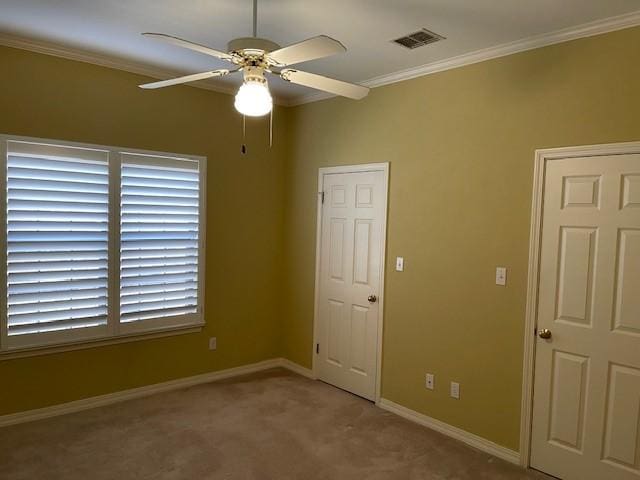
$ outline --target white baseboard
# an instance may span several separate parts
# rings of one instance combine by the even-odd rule
[[[290,360],[283,358],[279,359],[281,363],[280,366],[300,375],[315,380],[316,378],[314,375],[312,370],[302,366]]]
[[[520,465],[520,454],[514,451],[476,435],[410,409],[387,399],[381,398],[377,405],[381,408],[414,422],[462,442],[477,449],[514,464]]]
[[[93,397],[37,409],[0,416],[0,427],[18,424],[72,413],[125,401],[144,397],[164,392],[180,389],[224,379],[253,373],[273,368],[282,367],[309,378],[313,378],[311,371],[289,360],[282,358],[276,358],[252,364],[169,381]]]
[[[312,370],[284,358],[276,358],[252,364],[184,378],[88,398],[57,405],[6,415],[0,417],[0,427],[18,424],[68,414],[152,395],[248,374],[279,367],[287,369],[306,378],[315,379]],[[518,453],[475,435],[404,407],[389,400],[383,398],[377,403],[379,407],[465,443],[473,447],[502,459],[516,464],[520,464],[520,457]]]

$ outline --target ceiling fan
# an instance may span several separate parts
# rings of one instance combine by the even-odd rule
[[[257,0],[253,0],[253,36],[234,39],[228,42],[227,53],[169,35],[158,33],[143,33],[143,35],[227,61],[233,64],[235,68],[214,70],[141,85],[143,89],[154,89],[242,72],[244,76],[244,81],[235,98],[235,108],[245,116],[262,116],[271,112],[273,103],[265,73],[277,76],[288,82],[312,88],[333,94],[357,100],[365,97],[370,90],[366,87],[287,67],[302,62],[322,58],[347,51],[340,42],[325,35],[320,35],[283,48],[269,40],[257,37]]]

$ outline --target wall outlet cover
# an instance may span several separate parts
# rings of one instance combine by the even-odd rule
[[[209,350],[215,351],[217,348],[217,337],[211,337],[209,340]]]
[[[497,267],[496,270],[496,282],[495,280],[496,285],[505,286],[506,286],[507,268],[505,267]]]
[[[434,390],[435,380],[434,375],[432,374],[427,373],[425,379],[425,387],[430,390]]]

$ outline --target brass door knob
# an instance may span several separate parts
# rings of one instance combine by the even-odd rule
[[[538,333],[539,337],[543,339],[550,339],[552,336],[552,334],[550,330],[548,329],[541,329]]]
[[[371,303],[375,303],[377,300],[377,299],[376,295],[369,295],[368,297],[368,301]]]

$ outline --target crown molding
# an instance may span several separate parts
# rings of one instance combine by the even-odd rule
[[[425,64],[421,66],[384,75],[360,82],[361,85],[371,88],[387,85],[473,64],[514,54],[547,46],[633,27],[640,25],[640,10],[627,14],[607,18],[560,30],[527,38],[509,43],[483,49],[447,59]],[[335,95],[317,92],[289,101],[286,106],[296,106],[335,97]]]
[[[59,45],[51,42],[29,39],[0,32],[0,46],[10,47],[58,57],[65,59],[82,62],[141,75],[160,80],[170,79],[178,76],[185,75],[185,73],[150,66],[117,57]],[[204,89],[233,96],[237,91],[237,87],[225,87],[212,80],[204,80],[184,85],[191,87]],[[274,97],[274,104],[282,106],[289,106],[288,102]]]
[[[510,55],[547,46],[633,27],[640,25],[640,10],[630,13],[603,19],[556,31],[527,38],[509,43],[478,50],[473,52],[376,77],[360,82],[364,86],[371,88],[387,85]],[[64,46],[40,40],[35,40],[4,33],[0,33],[0,45],[6,46],[129,72],[162,80],[185,74],[142,64],[117,57]],[[296,98],[275,100],[276,104],[287,107],[295,106],[332,98],[336,95],[321,92],[316,92]],[[236,89],[222,86],[216,82],[208,81],[202,81],[187,85],[234,96]]]
[[[184,72],[178,72],[150,66],[127,60],[113,56],[60,45],[54,43],[30,39],[0,32],[0,45],[57,57],[124,71],[162,80],[184,75]],[[235,94],[235,88],[228,88],[205,80],[188,85],[230,95]]]

